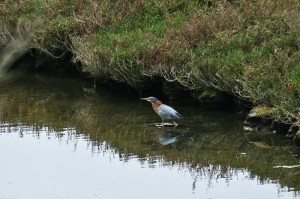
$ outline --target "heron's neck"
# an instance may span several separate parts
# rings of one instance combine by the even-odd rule
[[[153,103],[152,102],[152,106],[155,111],[162,103],[161,101],[157,101]]]

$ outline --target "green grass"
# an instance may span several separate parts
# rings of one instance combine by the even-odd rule
[[[288,76],[289,81],[287,83],[287,88],[291,90],[292,91],[293,91],[297,92],[297,96],[300,92],[300,59],[298,62],[289,73]]]

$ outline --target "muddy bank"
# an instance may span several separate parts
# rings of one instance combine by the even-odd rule
[[[244,128],[251,131],[273,132],[274,134],[278,134],[285,135],[287,139],[288,138],[292,140],[295,146],[300,146],[300,123],[298,118],[289,118],[289,120],[284,122],[276,120],[272,115],[274,110],[274,108],[266,106],[267,105],[261,105],[255,107],[251,109],[244,122]]]

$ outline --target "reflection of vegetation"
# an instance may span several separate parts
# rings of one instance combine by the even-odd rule
[[[144,112],[145,108],[137,102],[131,103],[115,99],[115,103],[110,102],[109,96],[99,97],[87,95],[83,92],[79,94],[78,90],[82,90],[80,85],[64,80],[64,84],[67,89],[59,87],[48,86],[46,81],[35,81],[37,82],[0,86],[0,120],[10,123],[19,122],[34,126],[47,126],[57,130],[67,127],[75,127],[77,132],[87,135],[95,147],[107,144],[118,151],[120,157],[124,160],[129,159],[133,156],[138,156],[142,163],[146,161],[150,164],[154,161],[161,161],[162,165],[178,164],[189,168],[193,173],[204,172],[209,166],[215,172],[222,172],[226,173],[233,169],[243,169],[248,170],[254,175],[258,175],[263,182],[270,179],[278,181],[282,184],[300,190],[299,180],[300,176],[299,168],[290,169],[272,168],[279,165],[300,165],[300,160],[293,156],[296,152],[294,148],[280,138],[267,133],[263,134],[252,132],[244,132],[237,120],[233,118],[233,114],[213,113],[201,113],[201,124],[194,122],[199,116],[196,111],[192,112],[187,108],[183,107],[182,112],[186,114],[185,124],[175,129],[171,128],[165,130],[147,125],[160,118],[148,119],[153,115]],[[177,141],[164,146],[159,143],[160,136],[171,133],[179,136]],[[78,91],[73,93],[73,88]],[[161,157],[159,160],[155,157]]]

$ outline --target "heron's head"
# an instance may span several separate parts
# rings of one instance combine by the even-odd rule
[[[149,97],[145,98],[141,98],[141,100],[144,100],[149,102],[153,104],[156,103],[161,104],[161,100],[160,102],[157,98],[153,97]]]

